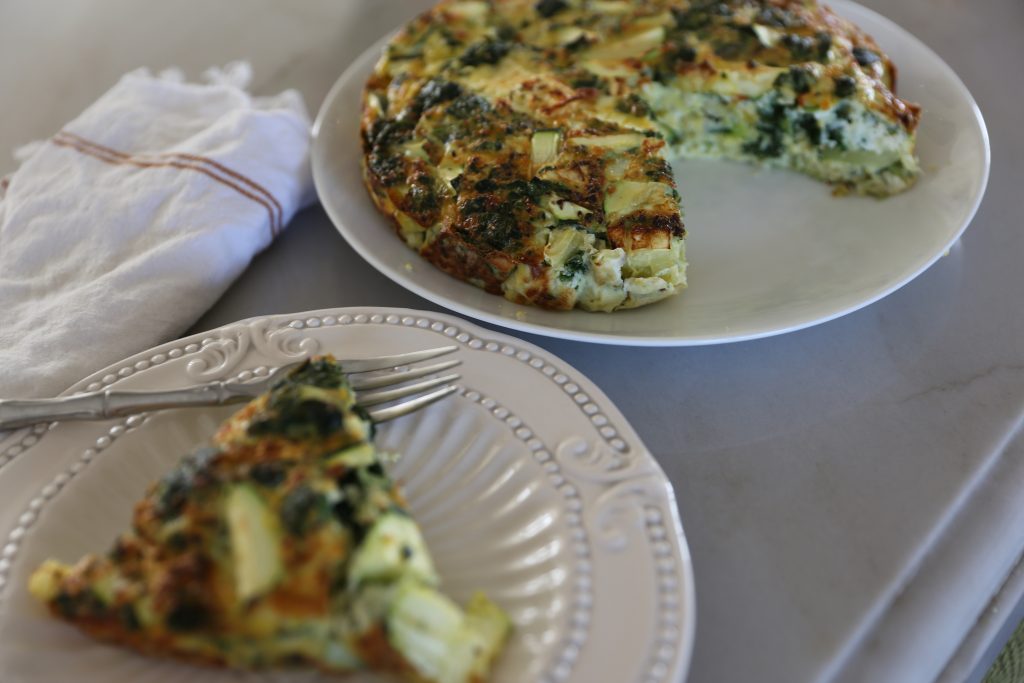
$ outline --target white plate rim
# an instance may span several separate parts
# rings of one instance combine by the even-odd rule
[[[148,349],[101,370],[71,386],[63,395],[108,388],[164,363],[177,361],[182,369],[174,383],[234,376],[251,364],[253,356],[283,363],[318,352],[319,344],[314,339],[317,328],[350,325],[393,325],[397,331],[405,327],[436,333],[441,340],[461,346],[460,353],[502,354],[523,361],[558,385],[570,399],[586,396],[586,403],[575,400],[583,414],[583,406],[592,403],[615,429],[603,438],[607,443],[621,442],[625,446],[614,450],[629,457],[629,467],[614,472],[603,463],[596,470],[587,462],[579,471],[582,479],[573,479],[573,468],[567,468],[561,449],[569,440],[554,449],[569,483],[579,485],[583,479],[607,485],[606,493],[617,493],[620,488],[633,495],[634,484],[641,483],[633,511],[643,518],[644,508],[654,497],[664,516],[644,531],[651,545],[651,563],[671,560],[671,573],[659,565],[658,575],[650,577],[658,596],[673,596],[647,616],[653,620],[661,610],[681,614],[681,619],[657,624],[658,633],[664,634],[669,627],[678,635],[668,653],[661,648],[646,661],[654,664],[642,675],[643,682],[683,681],[692,657],[696,618],[693,567],[670,481],[624,417],[596,385],[565,362],[545,350],[510,336],[484,329],[450,315],[409,309],[356,307],[250,318]],[[4,529],[0,541],[0,607],[10,590],[9,576],[19,548],[45,504],[56,496],[96,455],[124,433],[144,424],[142,416],[133,416],[112,425],[104,424],[94,444],[82,443],[73,457],[53,457],[48,461],[58,466],[38,471],[30,488],[37,493],[23,508],[12,512],[16,522]],[[53,423],[45,429],[22,430],[19,449],[0,463],[0,482],[17,474],[4,469],[12,461],[45,460],[45,444],[60,441],[59,433],[71,423]],[[671,589],[659,584],[670,573]],[[498,385],[491,395],[501,397]],[[597,566],[601,554],[591,558]]]
[[[347,82],[367,67],[367,62],[376,60],[383,46],[396,31],[384,36],[349,65],[333,85],[324,99],[312,128],[312,165],[314,185],[321,203],[335,227],[358,254],[386,277],[419,296],[438,303],[460,314],[510,329],[549,337],[604,344],[655,347],[712,345],[754,340],[793,332],[832,321],[871,305],[903,287],[929,269],[956,243],[973,220],[983,200],[988,185],[991,163],[990,141],[983,115],[967,87],[951,67],[933,50],[915,36],[881,14],[850,0],[834,0],[830,3],[838,14],[859,13],[884,26],[929,55],[968,106],[978,130],[982,146],[982,176],[977,191],[959,226],[944,243],[915,265],[859,301],[835,309],[824,315],[809,315],[787,324],[741,333],[666,336],[592,331],[532,322],[525,316],[502,315],[461,301],[423,284],[409,274],[386,263],[346,225],[342,210],[323,198],[331,196],[322,158],[329,153],[324,148],[322,133]],[[677,296],[687,296],[685,290]]]

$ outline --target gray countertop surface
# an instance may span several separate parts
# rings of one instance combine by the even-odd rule
[[[868,0],[864,3],[885,14],[933,48],[961,77],[980,105],[991,135],[992,169],[988,192],[972,225],[946,258],[899,291],[861,311],[804,331],[761,340],[713,347],[643,349],[595,345],[526,336],[587,374],[615,401],[661,463],[675,487],[696,571],[698,623],[690,681],[957,681],[976,672],[1024,590],[1017,564],[1024,547],[1024,442],[1019,435],[1024,412],[1024,189],[1024,95],[1024,4],[1016,0],[970,3],[951,0]],[[265,95],[292,86],[303,94],[313,114],[345,66],[382,35],[428,4],[420,0],[240,0],[163,2],[127,0],[66,0],[0,4],[0,89],[3,105],[0,150],[50,136],[131,68],[180,66],[193,78],[208,66],[245,58],[255,66],[254,91]],[[379,275],[346,244],[317,205],[299,213],[285,232],[194,327],[196,332],[250,316],[353,305],[394,306],[442,310]],[[10,159],[0,161],[0,173],[15,168]]]

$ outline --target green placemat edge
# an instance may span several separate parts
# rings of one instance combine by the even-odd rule
[[[985,676],[982,683],[1024,683],[1024,620],[1017,627]]]

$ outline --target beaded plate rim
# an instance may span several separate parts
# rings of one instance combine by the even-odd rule
[[[608,399],[579,372],[547,351],[505,335],[484,330],[452,316],[401,309],[372,309],[352,308],[247,319],[152,349],[113,365],[72,386],[65,394],[99,390],[172,360],[186,359],[187,374],[196,379],[232,377],[243,380],[268,373],[271,365],[237,371],[253,350],[282,363],[317,352],[319,341],[303,332],[323,327],[371,325],[410,327],[438,334],[468,350],[512,357],[558,386],[586,418],[598,441],[593,449],[584,438],[572,435],[551,449],[507,407],[474,388],[461,387],[460,397],[481,405],[494,417],[504,423],[546,469],[554,487],[562,496],[569,523],[575,518],[587,551],[574,565],[576,586],[570,622],[561,638],[561,654],[553,658],[544,681],[568,681],[587,638],[594,597],[590,580],[591,540],[579,518],[586,513],[612,530],[599,541],[612,548],[623,540],[618,504],[633,497],[643,533],[654,556],[658,633],[642,668],[642,683],[664,683],[681,680],[687,670],[692,653],[695,617],[692,568],[669,481]],[[8,589],[8,577],[21,544],[44,506],[116,438],[145,424],[147,416],[142,413],[118,422],[47,482],[22,510],[0,549],[0,606]],[[32,427],[0,456],[0,468],[41,443],[60,423]],[[585,510],[576,487],[577,482],[597,482],[606,488]]]

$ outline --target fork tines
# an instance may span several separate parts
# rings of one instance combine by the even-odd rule
[[[432,359],[458,350],[456,346],[447,346],[434,349],[368,359],[341,361],[342,369],[350,376],[349,381],[356,393],[357,404],[365,408],[390,403],[394,405],[368,410],[370,417],[376,422],[383,422],[412,413],[457,391],[458,387],[452,383],[460,378],[459,374],[451,373],[436,377],[431,376],[459,365],[462,361],[454,359],[420,367],[408,368],[410,364]],[[391,371],[362,376],[361,374],[384,370]]]

